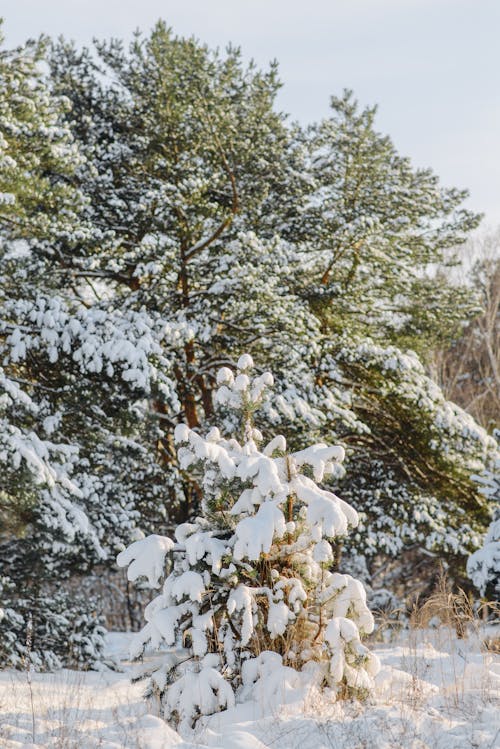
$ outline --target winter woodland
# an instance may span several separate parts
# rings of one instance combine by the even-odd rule
[[[361,742],[384,719],[395,737],[394,707],[414,697],[400,697],[413,677],[438,724],[444,688],[422,672],[395,670],[393,637],[398,631],[409,649],[418,619],[426,632],[447,624],[455,638],[443,660],[464,657],[463,694],[479,695],[480,655],[497,649],[500,569],[500,238],[474,239],[481,217],[465,207],[466,191],[444,187],[430,169],[417,169],[377,127],[376,109],[359,104],[351,90],[332,98],[329,118],[302,128],[277,110],[278,70],[245,63],[237,47],[219,53],[160,24],[128,45],[118,40],[97,42],[91,49],[45,39],[0,52],[0,668],[0,738],[10,746],[188,746],[265,747],[266,713],[245,738],[226,727],[253,719],[248,706],[303,705],[289,719],[299,733],[311,729],[311,746],[320,746],[320,732],[347,722],[358,737],[335,746],[380,746]],[[75,673],[113,694],[138,688],[145,713],[135,713],[136,737],[69,737],[65,745],[37,715],[33,700],[56,676]],[[440,722],[433,739],[424,727],[413,743],[379,743],[385,746],[496,746],[491,694],[499,695],[500,668],[488,665],[489,691],[482,706],[485,724],[450,735]],[[13,726],[6,679],[30,686],[29,727]],[[312,693],[319,706],[314,727],[303,704]],[[431,657],[423,639],[415,647],[415,664]],[[475,260],[464,272],[464,248],[475,248]],[[2,733],[2,708],[11,734]],[[273,746],[291,747],[277,735]]]

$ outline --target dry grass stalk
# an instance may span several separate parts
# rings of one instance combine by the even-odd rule
[[[452,592],[449,587],[449,582],[445,572],[441,570],[436,587],[435,592],[422,603],[417,599],[412,608],[410,616],[410,628],[415,629],[421,629],[428,628],[434,620],[438,620],[443,625],[454,629],[459,640],[465,638],[469,629],[476,621],[476,616],[471,598],[461,587],[456,592]]]

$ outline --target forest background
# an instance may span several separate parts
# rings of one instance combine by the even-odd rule
[[[467,191],[443,187],[431,170],[415,168],[376,127],[376,108],[360,105],[349,90],[331,100],[330,116],[308,126],[293,124],[274,104],[280,85],[276,64],[264,70],[244,61],[238,48],[217,52],[158,23],[150,34],[136,36],[130,45],[115,40],[97,43],[92,51],[62,40],[35,42],[1,53],[0,154],[1,307],[0,440],[3,480],[0,497],[1,660],[16,666],[25,657],[28,620],[35,622],[31,656],[39,667],[92,662],[100,654],[103,615],[111,626],[138,627],[137,600],[115,568],[115,555],[140,533],[165,532],[197,515],[201,486],[178,465],[172,435],[179,422],[203,431],[220,416],[213,398],[216,371],[250,351],[258,367],[274,371],[278,396],[265,412],[264,435],[283,428],[294,450],[317,440],[342,444],[347,452],[346,470],[333,488],[359,511],[362,521],[355,535],[336,547],[334,564],[366,581],[375,608],[404,608],[417,595],[429,595],[443,566],[454,585],[491,596],[498,582],[494,571],[483,576],[475,590],[466,572],[467,559],[482,543],[492,517],[492,499],[482,489],[498,472],[500,267],[497,235],[472,235],[481,217],[466,206]]]

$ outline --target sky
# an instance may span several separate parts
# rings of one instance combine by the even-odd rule
[[[304,124],[328,116],[330,96],[350,87],[363,105],[378,104],[377,129],[390,135],[401,154],[411,157],[415,166],[433,168],[445,185],[470,189],[469,207],[485,214],[484,224],[493,227],[500,224],[500,0],[264,0],[0,0],[7,46],[14,46],[43,32],[52,36],[64,35],[80,44],[89,44],[93,37],[104,38],[115,36],[128,39],[137,27],[147,32],[160,17],[180,35],[194,36],[211,46],[223,48],[230,42],[241,47],[245,57],[265,67],[272,59],[278,59],[283,86],[278,99],[279,108]]]

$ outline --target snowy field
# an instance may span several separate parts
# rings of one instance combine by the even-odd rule
[[[143,685],[129,682],[133,667],[125,661],[129,635],[113,634],[108,637],[109,656],[122,660],[123,671],[81,672],[65,670],[52,674],[33,674],[31,689],[26,674],[13,671],[0,671],[0,747],[7,749],[26,747],[51,747],[59,749],[158,749],[204,747],[228,749],[425,749],[498,749],[500,745],[500,656],[481,651],[479,637],[471,636],[467,641],[457,640],[446,627],[434,630],[414,630],[392,643],[374,647],[382,663],[375,697],[366,705],[342,702],[334,703],[325,695],[295,693],[286,689],[262,703],[250,702],[214,716],[188,736],[181,737],[154,714],[154,706],[145,704],[141,696]],[[277,708],[279,700],[287,703],[285,707]]]

